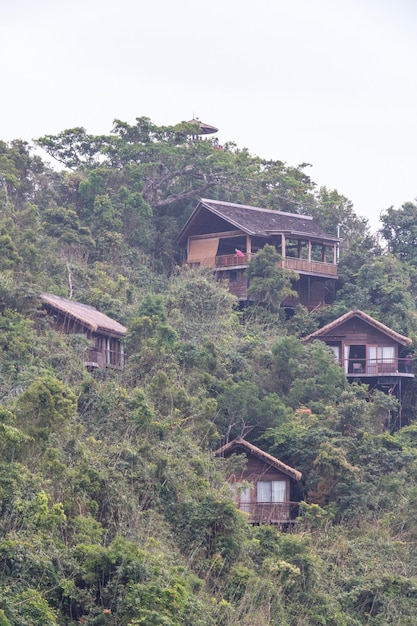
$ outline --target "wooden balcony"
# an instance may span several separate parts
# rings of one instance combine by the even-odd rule
[[[230,268],[244,266],[246,267],[253,255],[248,253],[244,253],[240,256],[235,254],[216,256],[215,259],[215,268]]]
[[[299,502],[261,502],[251,502],[245,503],[241,502],[239,506],[240,510],[248,514],[248,522],[252,524],[289,524],[294,523],[298,514]]]
[[[316,261],[310,261],[303,259],[290,257],[286,257],[282,260],[281,264],[284,269],[289,269],[301,273],[337,278],[337,265],[332,263]],[[197,267],[199,266],[212,267],[218,269],[227,269],[244,268],[247,266],[253,255],[248,253],[244,253],[241,257],[235,254],[216,256],[212,261],[209,259],[194,259],[186,264]]]
[[[332,263],[316,261],[309,261],[302,259],[287,257],[282,262],[283,268],[293,270],[302,273],[320,275],[337,278],[337,265]]]
[[[395,376],[399,375],[410,376],[414,376],[413,371],[407,371],[408,367],[404,358],[380,359],[363,359],[358,358],[354,359],[351,359],[346,362],[347,368],[347,377],[361,377],[386,376]]]

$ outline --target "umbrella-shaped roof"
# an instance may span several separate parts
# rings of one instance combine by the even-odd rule
[[[199,127],[198,128],[195,133],[197,135],[201,135],[212,134],[218,132],[218,128],[215,127],[210,125],[203,122],[197,118],[194,118],[186,123],[195,125]]]

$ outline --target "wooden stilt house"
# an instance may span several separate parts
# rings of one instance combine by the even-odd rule
[[[300,278],[294,285],[294,289],[298,292],[298,296],[286,300],[282,305],[292,307],[299,303],[311,309],[323,304],[330,304],[334,301],[335,286],[337,278],[337,254],[339,239],[326,235],[312,217],[307,216],[202,198],[179,234],[178,243],[186,248],[186,264],[195,267],[211,267],[219,279],[228,279],[229,289],[241,301],[247,301],[247,289],[248,285],[245,271],[252,256],[267,244],[272,245],[282,256],[282,267],[297,272]]]
[[[255,524],[289,524],[294,522],[298,511],[298,502],[291,502],[291,485],[302,478],[301,473],[241,438],[237,438],[217,450],[215,456],[227,458],[233,454],[245,456],[246,460],[243,469],[229,476],[228,481],[233,491],[236,503],[240,510],[248,514],[248,522]]]
[[[367,384],[372,389],[376,388],[397,398],[401,405],[407,385],[414,377],[412,358],[410,351],[411,339],[398,333],[362,311],[354,309],[306,337],[303,341],[308,342],[316,340],[324,341],[333,351],[337,360],[343,368],[349,381]],[[397,426],[401,426],[401,410],[399,411]]]
[[[121,369],[124,365],[124,353],[122,340],[126,333],[126,329],[123,325],[100,312],[94,307],[47,293],[41,293],[41,300],[45,308],[54,320],[54,328],[59,332],[67,334],[80,334],[85,336],[92,342],[85,355],[85,364],[89,369],[102,368],[110,368]]]

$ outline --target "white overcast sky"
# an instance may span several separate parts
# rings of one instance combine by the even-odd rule
[[[398,207],[417,198],[417,0],[114,0],[0,0],[1,27],[0,46],[1,69],[0,140],[31,139],[81,125],[90,133],[109,133],[115,118],[134,124],[136,117],[147,116],[156,124],[171,124],[196,117],[219,128],[219,142],[231,141],[255,155],[296,165],[306,162],[313,166],[306,170],[316,184],[337,190],[352,201],[357,214],[367,218],[375,229],[380,212],[390,206]]]

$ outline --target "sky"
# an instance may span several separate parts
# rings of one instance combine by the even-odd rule
[[[230,141],[260,157],[283,161],[292,167],[308,162],[306,172],[317,185],[333,189],[350,199],[357,214],[368,219],[372,229],[378,229],[381,211],[417,200],[417,2],[413,0],[183,0],[36,0],[0,0],[1,31],[0,42],[0,140],[22,139],[28,141],[81,125],[91,134],[109,134],[115,118],[134,125],[136,117],[147,116],[157,125],[169,125],[195,117],[218,128],[219,143]]]

